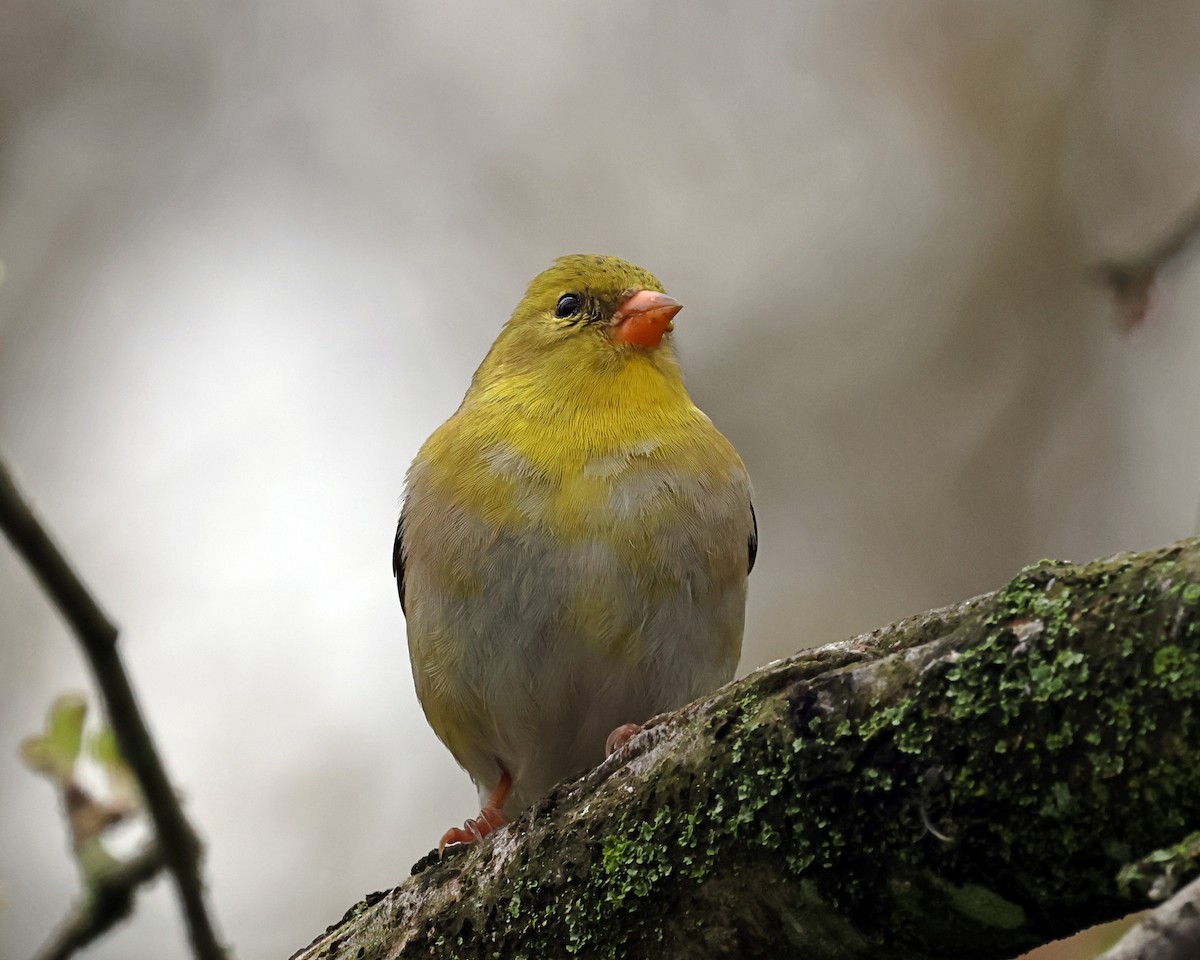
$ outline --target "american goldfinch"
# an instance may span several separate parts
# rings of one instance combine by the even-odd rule
[[[432,729],[475,782],[483,808],[479,817],[447,832],[441,843],[471,842],[493,831],[563,779],[592,767],[656,713],[676,708],[732,679],[740,653],[749,572],[756,561],[757,533],[748,473],[735,449],[688,397],[672,343],[673,319],[681,307],[649,272],[615,257],[571,254],[537,276],[474,375],[461,407],[424,443],[410,469],[392,553],[417,694]]]

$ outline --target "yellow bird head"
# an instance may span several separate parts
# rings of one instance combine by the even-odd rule
[[[660,282],[648,271],[616,257],[576,253],[558,258],[553,266],[536,276],[476,373],[472,386],[477,388],[498,380],[535,373],[541,378],[561,377],[571,381],[580,377],[617,373],[632,363],[651,366],[672,379],[678,378],[678,369],[670,342],[673,319],[683,305],[666,295]]]

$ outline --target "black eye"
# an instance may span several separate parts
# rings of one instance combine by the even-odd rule
[[[560,319],[569,317],[577,313],[581,307],[581,299],[577,294],[571,293],[566,293],[558,301],[555,310],[555,317]]]

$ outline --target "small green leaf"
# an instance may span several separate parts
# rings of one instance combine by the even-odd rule
[[[88,754],[104,767],[125,766],[125,762],[116,739],[114,732],[110,726],[106,724],[89,737],[88,743]]]
[[[48,737],[52,741],[54,749],[73,764],[78,757],[82,742],[82,732],[88,709],[87,703],[83,696],[77,693],[67,693],[59,696],[52,705],[48,720]]]
[[[102,768],[107,778],[110,796],[110,805],[127,815],[138,812],[143,806],[140,788],[136,777],[120,750],[115,734],[110,726],[106,724],[88,738],[87,752]]]
[[[28,738],[22,743],[21,750],[25,762],[33,769],[44,774],[64,786],[72,781],[76,762],[79,756],[82,740],[82,732],[88,709],[85,699],[79,693],[65,693],[56,698],[48,713],[45,733],[41,735]]]

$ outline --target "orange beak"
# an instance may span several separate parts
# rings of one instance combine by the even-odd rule
[[[631,344],[649,349],[657,347],[665,333],[672,328],[672,319],[682,308],[682,304],[663,293],[641,290],[631,295],[619,306],[612,319],[612,338],[613,342]]]

